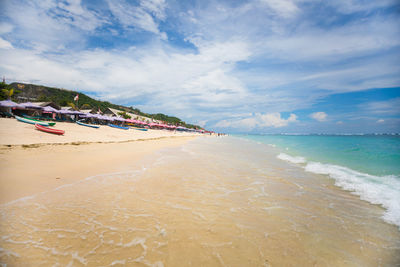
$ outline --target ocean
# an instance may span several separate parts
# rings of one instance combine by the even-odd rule
[[[326,175],[334,179],[336,185],[342,188],[360,196],[360,198],[374,204],[380,204],[387,210],[383,219],[400,227],[400,136],[396,135],[239,135],[238,137],[273,146],[279,151],[277,158],[299,165],[306,171]]]
[[[338,144],[331,155],[322,151],[332,140],[328,137],[252,136],[230,136],[226,137],[200,137],[181,146],[161,150],[132,163],[123,171],[95,176],[45,192],[8,203],[0,206],[0,264],[7,266],[254,266],[397,266],[400,262],[400,232],[397,223],[395,199],[398,174],[395,167],[385,162],[385,169],[375,168],[374,172],[356,168],[358,163],[346,164],[352,160],[330,159],[339,154],[366,150],[366,141],[357,143],[340,153]],[[320,147],[315,154],[309,146]],[[377,194],[370,194],[372,183]],[[398,139],[387,141],[398,145]]]

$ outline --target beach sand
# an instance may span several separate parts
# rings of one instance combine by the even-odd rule
[[[53,189],[59,186],[77,181],[86,177],[110,172],[127,170],[132,163],[145,156],[163,148],[181,145],[197,135],[190,133],[159,130],[140,131],[134,130],[119,130],[105,125],[98,129],[85,127],[70,123],[57,123],[56,128],[65,130],[65,135],[59,136],[37,131],[32,125],[19,122],[14,119],[0,119],[0,205],[17,199]]]
[[[154,130],[142,131],[130,129],[131,130],[123,130],[103,125],[98,129],[78,125],[74,123],[58,122],[52,128],[64,130],[65,134],[60,136],[46,133],[36,130],[35,129],[34,125],[18,122],[17,120],[8,118],[0,118],[0,145],[13,145],[46,144],[86,143],[103,142],[118,142],[131,141],[143,139],[147,140],[156,138],[176,136],[192,136],[196,135],[192,133],[164,130]]]
[[[121,139],[107,139],[109,143],[81,143],[78,137],[67,139],[66,144],[46,144],[30,131],[20,137],[40,145],[2,147],[1,153],[0,262],[13,266],[265,266],[396,266],[400,261],[400,232],[396,226],[385,223],[381,218],[384,212],[383,208],[361,200],[356,196],[334,186],[333,181],[323,176],[306,173],[298,167],[279,160],[269,146],[243,142],[234,138],[202,137],[196,138],[187,134],[178,135],[153,132],[152,138],[163,138],[144,141],[128,141],[133,137],[110,127],[107,134],[124,135]],[[100,137],[87,134],[84,142],[91,140],[101,141]],[[81,127],[70,131],[84,131],[93,129]],[[78,125],[59,125],[72,128]],[[11,133],[1,129],[2,135]]]

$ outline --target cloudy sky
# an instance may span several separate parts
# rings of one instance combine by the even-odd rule
[[[188,122],[198,124],[212,130],[230,132],[273,133],[333,133],[400,132],[400,2],[396,0],[337,0],[333,1],[311,0],[255,0],[251,1],[167,0],[98,0],[94,1],[78,0],[0,0],[0,75],[5,76],[8,82],[19,81],[78,90],[100,99],[138,108],[149,113],[160,112],[177,116]]]

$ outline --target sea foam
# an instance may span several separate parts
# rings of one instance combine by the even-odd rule
[[[310,162],[304,167],[306,171],[314,173],[327,175],[335,180],[335,185],[352,192],[357,195],[362,199],[374,204],[381,204],[386,210],[383,219],[387,222],[394,224],[400,227],[400,177],[392,175],[386,176],[375,176],[355,171],[346,167],[316,162]]]
[[[306,163],[306,159],[304,157],[296,156],[298,157],[288,155],[284,153],[281,153],[276,157],[282,160],[297,164],[302,163]]]
[[[282,160],[297,164],[301,164],[305,170],[305,171],[314,173],[327,175],[335,180],[335,185],[351,192],[359,196],[363,200],[367,201],[373,204],[378,204],[383,206],[386,210],[383,219],[387,222],[394,224],[400,227],[400,177],[394,175],[382,176],[376,176],[356,171],[346,167],[318,162],[307,162],[304,157],[296,156],[291,156],[284,153],[281,153],[276,157]]]

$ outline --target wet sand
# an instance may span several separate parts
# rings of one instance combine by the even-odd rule
[[[96,144],[98,143],[55,145],[53,144],[27,147],[19,146],[10,148],[4,146],[0,148],[0,205],[23,197],[30,196],[41,192],[48,191],[62,185],[75,182],[91,176],[118,171],[124,171],[129,170],[132,163],[162,148],[173,147],[180,145],[195,137],[176,137],[172,136],[158,139],[125,142],[121,143],[110,143]]]
[[[188,141],[184,140],[177,146],[166,146],[139,157],[124,155],[128,161],[111,169],[99,169],[96,175],[82,175],[83,179],[74,177],[74,173],[79,177],[79,167],[71,172],[71,181],[60,187],[54,187],[33,197],[0,206],[0,261],[11,266],[248,266],[396,266],[400,261],[400,232],[396,226],[388,224],[381,219],[384,210],[334,186],[333,181],[324,176],[307,173],[298,167],[279,160],[269,147],[248,143],[241,143],[229,138],[198,138]],[[133,153],[136,142],[124,144],[102,144],[75,146],[80,152],[75,154],[86,153],[100,160],[116,151],[120,151],[126,145],[132,145],[129,150]],[[91,159],[84,164],[76,159],[76,166],[91,164]],[[73,146],[48,146],[56,150],[68,147]]]

